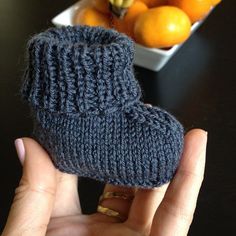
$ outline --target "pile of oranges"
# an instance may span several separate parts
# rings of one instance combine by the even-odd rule
[[[120,15],[115,14],[112,10],[113,4],[116,0],[83,0],[81,6],[76,13],[74,17],[74,24],[88,25],[91,26],[101,26],[107,28],[113,28],[120,32],[124,33],[133,39],[134,41],[147,47],[160,48],[167,48],[185,41],[190,35],[192,24],[204,18],[214,6],[218,4],[222,0],[122,0],[125,1],[129,1],[130,3],[129,7],[120,10],[125,10],[125,13]]]

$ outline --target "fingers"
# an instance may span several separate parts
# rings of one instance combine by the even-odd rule
[[[125,219],[127,219],[129,212],[130,207],[132,202],[132,199],[114,198],[107,198],[109,199],[104,199],[98,204],[101,205],[103,207],[108,208],[120,213],[124,218]],[[110,184],[106,184],[105,188],[103,193],[111,192],[120,193],[124,194],[128,196],[134,196],[135,192],[135,188],[125,187],[119,186],[115,186]],[[107,218],[107,217],[105,218],[113,220],[112,219],[112,217]]]
[[[13,235],[22,235],[27,236],[29,235],[40,236],[45,234],[50,217],[54,202],[56,190],[56,171],[46,151],[35,141],[29,138],[23,138],[22,141],[18,140],[18,146],[20,145],[18,152],[21,157],[22,162],[24,162],[23,169],[23,175],[18,188],[16,189],[15,196],[9,215],[6,226],[2,235],[4,236]]]
[[[78,177],[75,175],[63,173],[58,170],[57,171],[57,188],[54,206],[52,212],[52,217],[59,217],[71,215],[81,214],[81,209],[78,192]]]
[[[202,130],[196,129],[191,131],[186,135],[185,140],[185,145],[184,150],[180,164],[176,174],[173,180],[169,186],[165,196],[156,213],[154,217],[151,233],[151,236],[157,236],[176,235],[176,233],[182,236],[187,235],[190,225],[192,221],[193,214],[195,210],[197,198],[203,178],[204,173],[205,161],[206,148],[207,140],[207,134]]]
[[[154,215],[165,194],[168,184],[166,184],[158,188],[150,189],[138,189],[135,195],[135,197],[132,204],[127,222],[128,226],[139,231],[140,232],[145,232],[148,236],[150,230]]]

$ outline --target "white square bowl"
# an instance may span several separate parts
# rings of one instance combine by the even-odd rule
[[[139,44],[135,43],[135,53],[134,64],[154,71],[158,71],[161,70],[164,66],[170,59],[178,50],[184,43],[176,45],[167,50],[162,49],[152,48],[145,47]],[[75,13],[80,6],[80,2],[77,2],[77,3],[68,8],[53,18],[52,21],[53,24],[58,27],[64,26],[73,25],[73,17]],[[193,34],[196,29],[201,25],[204,20],[202,20],[193,24],[191,28],[191,34]]]

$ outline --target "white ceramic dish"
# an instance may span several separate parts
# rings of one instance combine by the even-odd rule
[[[154,71],[157,71],[161,70],[164,66],[183,44],[176,45],[171,48],[167,50],[152,48],[148,48],[143,46],[139,44],[135,44],[135,55],[134,64]],[[56,26],[61,27],[59,26],[64,26],[73,25],[73,21],[72,20],[75,12],[80,6],[80,2],[78,2],[62,12],[56,16],[52,19],[52,23]],[[191,34],[199,27],[204,20],[203,20],[193,24],[191,28]]]

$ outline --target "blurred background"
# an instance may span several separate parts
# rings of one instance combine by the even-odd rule
[[[155,72],[138,66],[134,66],[136,78],[140,81],[143,92],[143,100],[154,105],[158,105],[172,113],[184,124],[186,131],[192,128],[197,127],[207,130],[209,138],[205,179],[200,194],[194,220],[189,233],[190,236],[205,235],[234,235],[235,224],[236,220],[235,214],[236,204],[236,125],[236,84],[235,75],[236,61],[235,57],[236,49],[236,20],[235,16],[236,4],[235,0],[223,0],[221,4],[214,10],[199,29],[191,37],[161,71]],[[27,105],[20,102],[19,89],[24,68],[24,55],[27,40],[34,34],[52,26],[51,19],[58,14],[76,2],[72,0],[61,0],[57,1],[49,0],[34,1],[26,0],[17,1],[11,0],[0,0],[0,144],[0,232],[3,228],[14,195],[14,191],[19,182],[21,174],[21,166],[17,158],[14,146],[14,139],[24,136],[30,136],[32,128],[32,123]],[[84,213],[91,213],[95,211],[98,198],[104,184],[91,180],[81,178],[79,182],[79,192]]]

